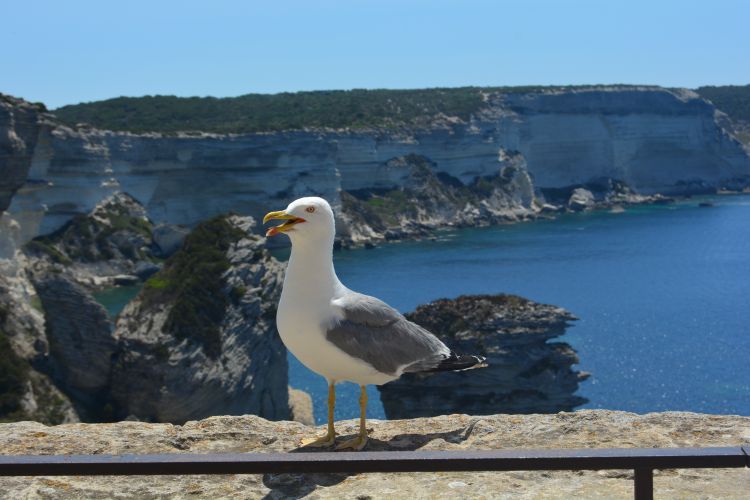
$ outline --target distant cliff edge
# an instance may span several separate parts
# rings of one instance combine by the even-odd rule
[[[399,192],[415,190],[412,158],[423,158],[438,183],[453,190],[453,210],[444,220],[433,216],[432,223],[451,225],[524,218],[567,205],[575,189],[585,189],[597,197],[596,187],[604,186],[601,197],[618,192],[606,186],[619,186],[635,195],[708,193],[723,189],[739,190],[750,185],[750,155],[734,134],[729,118],[693,91],[651,87],[601,87],[518,89],[473,89],[443,102],[428,91],[410,96],[403,117],[388,118],[392,105],[366,109],[369,117],[381,112],[385,118],[360,122],[343,120],[344,128],[326,128],[325,124],[291,130],[230,134],[192,132],[140,133],[106,131],[84,126],[68,127],[42,108],[8,96],[0,96],[0,210],[5,209],[16,224],[11,228],[7,219],[1,224],[21,242],[55,230],[76,214],[87,213],[104,197],[117,191],[125,191],[144,204],[153,222],[191,225],[220,213],[237,212],[258,218],[270,208],[278,208],[297,196],[313,194],[328,198],[339,212],[353,198],[361,202],[358,209],[381,209],[380,221],[400,224]],[[343,214],[338,220],[341,234],[351,234],[351,242],[367,242],[370,229],[383,239],[386,231],[357,227],[357,218]],[[585,207],[588,196],[584,193],[572,204]]]

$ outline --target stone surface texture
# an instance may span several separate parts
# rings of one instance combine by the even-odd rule
[[[403,498],[633,498],[632,470],[608,470],[584,472],[560,471],[519,472],[359,474],[312,475],[284,474],[164,477],[0,477],[0,493],[5,498],[143,498],[263,498],[380,499]],[[411,420],[369,421],[371,431],[368,451],[529,449],[536,448],[685,447],[734,446],[750,441],[750,418],[675,412],[640,415],[604,410],[589,410],[545,415],[444,416]],[[112,424],[72,424],[49,427],[31,421],[0,425],[0,447],[4,454],[95,454],[292,452],[298,448],[299,439],[324,431],[293,422],[270,422],[255,416],[214,417],[181,425],[123,422]],[[654,473],[655,498],[746,498],[750,487],[750,468],[659,470]],[[344,436],[355,434],[357,421],[337,422],[337,430]]]
[[[0,215],[7,209],[15,192],[26,183],[28,171],[31,165],[37,143],[43,112],[40,106],[0,93]]]
[[[105,308],[93,299],[85,288],[62,276],[51,275],[34,279],[34,285],[45,313],[45,327],[46,339],[49,344],[49,353],[42,367],[74,402],[79,415],[90,421],[97,421],[102,415],[102,408],[107,402],[112,370],[112,358],[118,347],[112,332],[113,326]]]
[[[19,361],[14,372],[20,376],[15,383],[11,381],[14,375],[4,371],[2,375],[4,391],[1,395],[4,403],[0,405],[0,421],[13,420],[33,420],[50,424],[73,422],[79,421],[78,415],[67,395],[58,389],[50,377],[48,368],[49,346],[45,332],[43,314],[29,303],[34,292],[33,287],[25,273],[20,269],[13,274],[6,268],[6,273],[0,273],[0,341],[5,345],[1,353],[0,364],[5,364],[0,370],[8,370],[7,360],[14,358]],[[15,401],[8,401],[11,393],[16,393]],[[20,384],[20,391],[13,385]],[[19,255],[19,260],[24,260],[23,255]]]
[[[133,276],[142,272],[145,266],[153,265],[154,255],[152,232],[153,226],[141,204],[126,193],[116,192],[103,199],[87,214],[79,214],[51,234],[35,238],[23,247],[32,262],[30,269],[33,274],[48,274],[53,267],[55,273],[64,275],[90,289],[115,285],[116,277]]]
[[[567,343],[547,341],[564,334],[576,316],[561,308],[537,303],[514,295],[479,295],[438,300],[418,308],[405,316],[435,334],[452,349],[460,354],[485,355],[487,367],[464,371],[415,374],[405,374],[400,379],[378,387],[386,415],[390,419],[431,416],[465,411],[475,415],[503,413],[551,413],[571,410],[588,400],[575,394],[580,381],[589,376],[571,368],[579,361],[576,352]]]
[[[289,387],[289,405],[291,413],[291,419],[309,426],[315,426],[315,421],[311,395],[301,390]]]

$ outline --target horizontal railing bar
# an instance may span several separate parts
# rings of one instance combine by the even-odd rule
[[[0,455],[0,476],[44,476],[67,475],[85,476],[106,475],[160,475],[217,474],[406,472],[485,471],[566,470],[698,468],[731,468],[748,466],[748,457],[741,446],[710,448],[658,448],[505,450],[330,452],[217,454],[79,455]]]

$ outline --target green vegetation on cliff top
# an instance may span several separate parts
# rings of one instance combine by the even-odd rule
[[[217,133],[247,133],[271,131],[296,130],[307,128],[357,129],[366,128],[388,128],[426,125],[441,115],[466,120],[481,107],[486,93],[520,93],[580,89],[597,89],[605,86],[585,86],[545,86],[439,88],[406,90],[366,89],[303,92],[272,94],[250,94],[228,98],[162,96],[122,97],[101,101],[64,106],[54,111],[58,118],[72,126],[78,123],[86,123],[98,128],[118,131],[175,133],[181,131],[197,131]]]
[[[696,89],[696,92],[702,97],[711,101],[717,108],[726,113],[734,120],[742,121],[750,123],[750,84],[742,86],[706,86]]]
[[[164,96],[122,97],[61,107],[54,111],[59,119],[71,126],[84,123],[103,129],[140,133],[157,132],[172,134],[177,132],[248,133],[293,130],[308,128],[352,129],[410,127],[427,125],[441,115],[466,121],[480,109],[488,93],[528,93],[573,90],[594,90],[607,87],[644,87],[631,85],[576,85],[568,86],[467,87],[398,90],[382,89],[367,90],[363,89],[267,94],[250,94],[228,98]],[[696,89],[697,93],[712,102],[733,119],[750,122],[750,85],[740,86],[706,86]]]
[[[163,269],[149,279],[142,293],[144,302],[165,302],[173,304],[162,330],[178,339],[189,339],[200,344],[209,357],[216,358],[221,351],[220,326],[230,299],[223,291],[224,284],[223,274],[231,266],[226,254],[231,245],[243,238],[246,234],[228,222],[225,216],[218,216],[198,225],[186,238],[182,248],[170,257],[165,263]]]
[[[746,145],[750,145],[750,85],[742,86],[709,86],[701,87],[696,90],[702,97],[711,101],[720,110],[726,113],[735,124],[735,133],[737,138]]]

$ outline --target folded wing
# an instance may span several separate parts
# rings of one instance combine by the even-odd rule
[[[436,336],[418,325],[408,320],[400,313],[377,298],[349,291],[346,295],[333,301],[333,306],[340,313],[340,317],[327,326],[326,339],[351,356],[367,362],[380,372],[395,375],[407,372],[433,371],[440,368],[441,363],[456,357]]]

